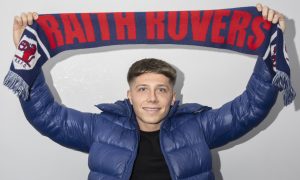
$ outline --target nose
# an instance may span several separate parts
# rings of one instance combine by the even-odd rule
[[[157,96],[155,90],[153,90],[149,92],[148,99],[149,102],[156,103],[158,101]]]

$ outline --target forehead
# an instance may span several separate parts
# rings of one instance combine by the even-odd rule
[[[146,73],[142,74],[133,79],[131,85],[137,86],[138,85],[162,85],[171,86],[170,79],[164,75],[163,74],[153,73]]]

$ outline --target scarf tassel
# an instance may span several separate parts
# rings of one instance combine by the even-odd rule
[[[20,97],[24,100],[28,99],[29,93],[29,85],[17,74],[12,71],[9,71],[6,76],[4,80],[3,84],[13,91],[13,93],[19,96]]]
[[[273,79],[272,84],[278,88],[283,91],[283,95],[284,103],[285,106],[290,105],[288,104],[292,103],[296,96],[296,93],[291,85],[291,82],[289,77],[285,72],[277,70],[276,74]]]

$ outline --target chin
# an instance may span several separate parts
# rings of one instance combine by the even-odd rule
[[[158,124],[162,122],[163,118],[156,117],[158,118],[148,117],[150,118],[145,118],[142,120],[146,123],[153,124]]]

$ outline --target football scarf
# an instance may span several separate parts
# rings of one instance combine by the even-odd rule
[[[256,55],[265,61],[274,76],[272,83],[280,89],[284,94],[284,104],[287,105],[291,103],[296,95],[291,85],[290,74],[289,61],[282,32],[278,25],[273,24],[263,19],[261,15],[256,9],[256,7],[241,7],[241,8],[210,10],[180,11],[134,12],[112,12],[90,13],[75,13],[49,14],[39,15],[38,20],[34,22],[32,26],[27,26],[22,36],[11,64],[10,69],[4,80],[4,84],[11,89],[19,96],[24,99],[28,98],[30,89],[35,79],[41,70],[42,65],[57,54],[67,50],[90,48],[105,46],[127,44],[173,44],[203,46],[217,48],[226,49],[248,54]]]

